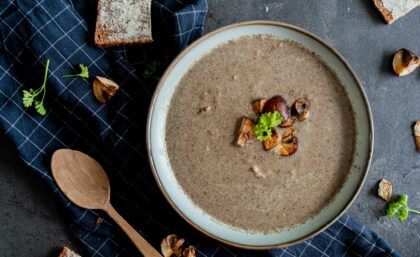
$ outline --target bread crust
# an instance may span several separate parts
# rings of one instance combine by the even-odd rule
[[[376,7],[379,11],[386,22],[386,23],[391,24],[394,20],[394,19],[391,12],[386,8],[384,6],[382,0],[372,0]]]

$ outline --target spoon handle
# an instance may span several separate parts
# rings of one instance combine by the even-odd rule
[[[109,202],[104,206],[104,211],[114,220],[127,235],[143,255],[145,257],[162,257],[162,255],[152,246],[124,219],[112,206]]]

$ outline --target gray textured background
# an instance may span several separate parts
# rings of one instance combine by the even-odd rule
[[[259,19],[280,21],[296,25],[316,34],[338,49],[351,64],[362,82],[367,94],[372,108],[375,130],[375,143],[374,156],[367,181],[349,213],[385,238],[404,256],[420,256],[420,215],[411,215],[405,223],[385,218],[383,214],[385,203],[376,197],[374,191],[379,180],[384,177],[394,182],[394,193],[407,193],[410,197],[410,207],[420,209],[420,154],[416,153],[411,128],[414,121],[420,118],[420,70],[407,77],[399,78],[393,75],[391,68],[392,53],[400,48],[405,47],[420,55],[420,7],[391,26],[385,25],[369,0],[292,0],[288,1],[236,0],[229,1],[219,0],[209,0],[209,14],[206,27],[208,31],[235,22]],[[4,134],[0,136],[0,256],[57,256],[58,248],[65,244],[84,253],[79,244],[70,231],[63,208],[58,205],[51,192],[19,159]]]

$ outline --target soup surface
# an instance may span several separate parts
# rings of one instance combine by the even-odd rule
[[[354,148],[355,129],[353,112],[348,97],[336,76],[318,57],[295,42],[283,41],[267,36],[248,36],[224,44],[215,49],[194,64],[178,85],[171,102],[166,125],[166,143],[171,166],[179,183],[195,204],[219,221],[236,228],[248,231],[262,231],[266,232],[285,229],[304,222],[312,217],[330,202],[345,180],[351,164]],[[276,95],[282,95],[290,105],[297,98],[304,96],[309,98],[311,102],[309,118],[294,125],[299,142],[298,151],[294,154],[286,158],[265,150],[257,139],[247,141],[244,147],[235,145],[241,118],[245,116],[257,120],[250,103],[259,98],[269,98]],[[258,169],[265,177],[257,176],[253,170]]]

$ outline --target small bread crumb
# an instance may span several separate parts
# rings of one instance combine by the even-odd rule
[[[82,257],[67,247],[63,247],[62,251],[61,252],[58,257]]]
[[[379,184],[378,195],[378,196],[387,201],[389,201],[391,197],[392,193],[392,184],[391,182],[386,180],[387,179],[382,179]]]
[[[104,220],[100,217],[98,217],[96,221],[96,225],[98,225],[102,223],[103,221]]]

